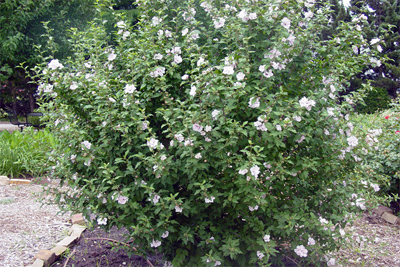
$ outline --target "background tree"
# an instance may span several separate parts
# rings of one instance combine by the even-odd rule
[[[385,56],[389,60],[378,66],[369,66],[365,68],[363,72],[354,77],[351,81],[350,86],[348,91],[354,91],[358,89],[368,80],[372,80],[372,85],[376,88],[383,88],[392,99],[397,97],[397,91],[400,86],[400,51],[399,47],[400,39],[400,31],[399,27],[400,19],[400,2],[396,0],[380,1],[373,0],[361,1],[351,0],[350,12],[356,14],[361,14],[367,16],[368,23],[361,27],[365,37],[368,41],[370,45],[370,49],[378,49],[382,57]],[[385,98],[386,108],[390,101]],[[367,97],[376,102],[376,97]],[[375,92],[371,95],[377,95]]]
[[[68,41],[69,29],[74,28],[82,31],[88,24],[87,22],[93,19],[95,14],[95,0],[59,0],[37,1],[5,0],[0,2],[0,42],[0,108],[7,106],[21,113],[32,111],[35,107],[35,100],[37,87],[29,83],[29,80],[25,78],[25,71],[17,66],[24,62],[28,70],[38,62],[37,53],[34,47],[44,45],[42,36],[46,31],[43,26],[43,22],[48,22],[47,26],[53,30],[52,36],[57,47],[57,53],[52,56],[62,59],[70,55],[70,45]],[[134,23],[136,15],[132,1],[122,0],[115,0],[113,8],[124,14],[128,19]],[[115,22],[113,17],[110,11],[110,16],[106,17],[109,32],[115,30],[114,26]]]

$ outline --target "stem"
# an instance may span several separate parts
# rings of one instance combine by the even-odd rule
[[[63,267],[66,267],[70,258],[72,257],[75,252],[75,248],[76,249],[75,247],[73,250],[68,256],[65,262]]]

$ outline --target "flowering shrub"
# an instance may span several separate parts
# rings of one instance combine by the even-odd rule
[[[89,220],[105,227],[127,227],[143,255],[156,248],[175,266],[248,266],[257,263],[265,266],[281,260],[283,255],[292,255],[301,266],[319,260],[334,262],[334,259],[325,259],[324,254],[337,248],[344,238],[343,227],[349,218],[348,213],[365,206],[366,200],[357,196],[373,188],[358,187],[359,180],[351,176],[358,153],[358,140],[352,133],[352,125],[340,123],[345,115],[347,104],[340,108],[336,103],[342,80],[358,72],[367,64],[381,64],[372,54],[354,54],[350,46],[362,47],[368,45],[359,29],[365,18],[357,16],[351,23],[342,25],[338,35],[327,41],[319,40],[320,26],[328,23],[329,6],[315,6],[313,1],[160,1],[139,1],[141,18],[135,29],[128,28],[122,19],[116,26],[118,31],[115,47],[108,46],[102,22],[93,23],[87,32],[71,32],[75,55],[64,63],[50,57],[42,67],[40,88],[50,122],[62,145],[55,155],[58,159],[53,175],[70,187],[70,191],[58,192],[60,203],[70,209],[82,210]]]
[[[377,113],[363,119],[368,121],[365,125],[365,141],[367,145],[363,149],[364,158],[365,160],[363,166],[365,172],[369,177],[374,176],[382,181],[381,184],[383,187],[383,192],[392,196],[398,196],[400,192],[399,186],[400,152],[399,148],[400,146],[400,130],[399,107],[397,103],[393,108],[384,113]]]

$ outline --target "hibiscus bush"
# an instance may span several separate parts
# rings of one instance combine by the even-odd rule
[[[365,207],[371,187],[360,187],[358,178],[352,171],[359,156],[359,141],[352,133],[352,125],[346,121],[352,100],[350,96],[342,106],[337,105],[338,92],[342,90],[342,82],[361,70],[364,66],[381,64],[372,51],[358,54],[351,47],[367,48],[368,44],[362,35],[361,25],[367,21],[365,16],[355,17],[351,23],[343,23],[331,40],[321,40],[320,27],[329,23],[330,7],[310,1],[249,1],[207,1],[139,0],[140,22],[131,29],[122,18],[116,25],[116,45],[111,47],[100,15],[87,32],[72,30],[71,41],[75,54],[63,63],[43,53],[45,63],[37,68],[43,102],[49,124],[61,145],[52,155],[55,164],[52,175],[68,186],[56,193],[60,204],[65,208],[83,212],[87,219],[104,227],[127,227],[137,246],[136,253],[144,255],[157,249],[175,266],[268,266],[289,258],[302,266],[321,261],[331,264],[335,261],[324,256],[339,246],[346,236],[343,229],[351,214]]]

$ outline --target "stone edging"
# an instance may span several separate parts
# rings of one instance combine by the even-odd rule
[[[63,240],[56,244],[56,246],[50,250],[40,250],[34,257],[35,261],[31,267],[47,267],[51,265],[60,258],[63,253],[76,242],[80,239],[81,235],[86,229],[85,222],[83,218],[81,213],[72,216],[71,219],[72,225],[69,231],[69,235],[63,239]]]

